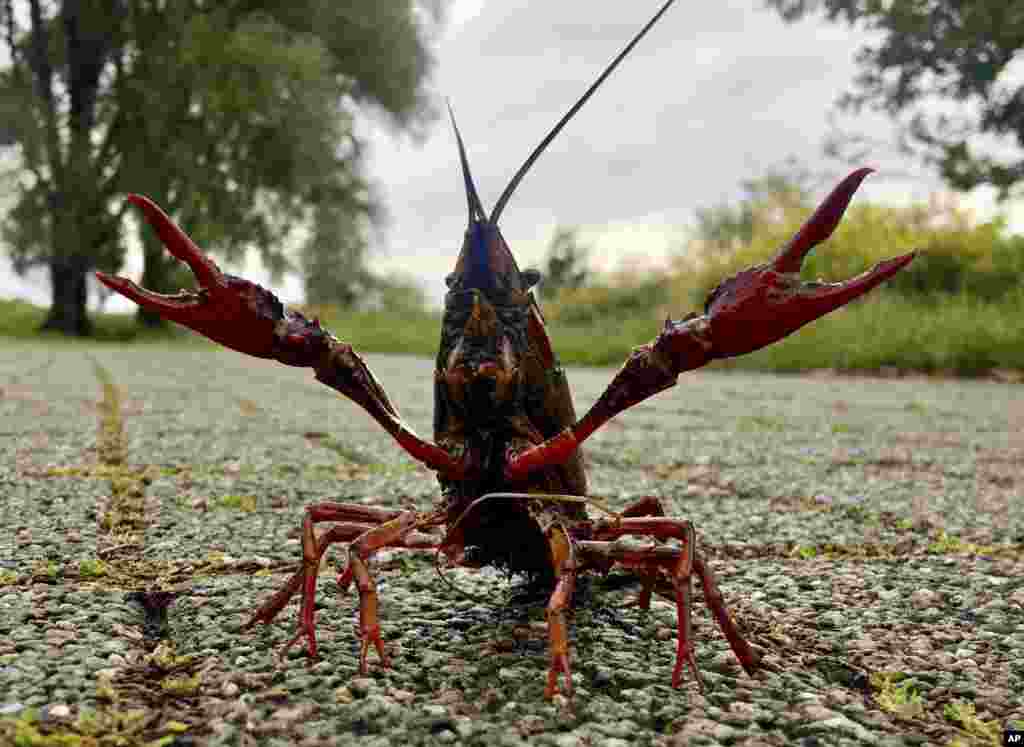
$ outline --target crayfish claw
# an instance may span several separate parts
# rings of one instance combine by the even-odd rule
[[[210,287],[216,284],[222,276],[219,267],[198,248],[192,241],[164,212],[161,208],[144,195],[130,194],[127,198],[131,203],[142,209],[147,221],[157,233],[162,242],[171,254],[188,265],[194,274],[200,287]]]
[[[817,306],[819,316],[838,308],[865,294],[891,277],[908,264],[916,257],[916,251],[881,261],[868,270],[853,278],[842,282],[830,283],[802,283],[798,293]]]
[[[859,185],[872,170],[863,168],[849,174],[819,206],[808,220],[770,262],[741,271],[720,283],[707,298],[704,308],[713,334],[713,358],[727,358],[749,353],[782,339],[809,323],[863,295],[894,275],[912,261],[917,254],[913,252],[882,261],[861,275],[841,283],[801,282],[798,275],[809,251],[832,235]]]
[[[107,274],[96,270],[95,275],[106,286],[142,306],[158,312],[174,314],[201,303],[200,296],[195,293],[184,291],[172,295],[159,293],[143,288],[127,278]]]
[[[837,185],[794,236],[779,252],[772,262],[772,269],[781,273],[799,273],[804,259],[811,249],[830,237],[839,223],[854,194],[864,180],[875,169],[864,167],[853,172]]]

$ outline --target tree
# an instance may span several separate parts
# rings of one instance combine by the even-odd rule
[[[767,6],[775,9],[790,23],[821,10],[830,22],[844,21],[871,31],[878,40],[863,47],[856,56],[861,70],[852,90],[839,100],[839,109],[857,114],[866,106],[901,119],[901,138],[906,148],[939,166],[943,178],[956,189],[969,189],[985,183],[996,187],[1003,200],[1024,174],[1024,86],[1016,84],[1009,65],[1024,45],[1024,3],[1020,0],[936,0],[908,2],[877,0],[765,0]],[[979,136],[988,136],[986,150]],[[990,148],[995,139],[1004,147]]]
[[[541,281],[541,285],[546,297],[553,297],[562,289],[575,289],[580,287],[586,282],[588,275],[586,264],[590,249],[579,243],[576,229],[560,227],[556,230],[548,247]]]
[[[89,269],[117,270],[125,252],[119,240],[126,191],[144,192],[155,199],[207,249],[231,261],[255,246],[274,276],[291,266],[280,245],[295,228],[305,223],[314,237],[338,237],[344,245],[309,241],[303,252],[303,267],[359,262],[348,274],[358,279],[365,250],[364,220],[375,217],[373,197],[361,172],[362,156],[353,121],[367,105],[388,114],[395,129],[416,130],[431,114],[422,85],[431,61],[424,42],[432,24],[440,21],[443,0],[301,0],[295,3],[266,0],[63,0],[52,13],[38,0],[29,0],[30,29],[20,29],[10,2],[0,3],[13,63],[0,73],[0,113],[10,116],[26,175],[3,232],[19,272],[37,264],[49,264],[55,292],[46,325],[73,334],[86,334],[85,279]],[[174,264],[148,229],[143,228],[144,286],[165,291],[180,287]]]

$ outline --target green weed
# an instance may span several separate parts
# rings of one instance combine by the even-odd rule
[[[903,673],[897,672],[875,672],[870,677],[870,684],[875,693],[875,698],[881,708],[903,719],[911,719],[920,715],[924,712],[923,699]]]
[[[86,578],[94,578],[103,576],[108,573],[108,569],[106,563],[99,559],[84,559],[79,562],[79,575]]]
[[[741,431],[750,431],[763,430],[776,431],[784,429],[786,424],[784,419],[776,417],[759,415],[741,416],[738,420],[738,429]]]
[[[2,570],[0,573],[0,588],[7,586],[12,586],[17,584],[20,578],[18,574],[13,571]]]
[[[56,561],[47,561],[39,560],[34,563],[32,569],[32,576],[35,578],[43,578],[53,580],[59,576],[61,571],[61,567]]]
[[[939,530],[935,540],[928,545],[927,552],[935,554],[993,555],[999,553],[1000,548],[993,545],[980,545],[964,541],[954,535],[949,535],[943,530]]]
[[[983,721],[976,716],[974,705],[963,701],[958,700],[944,705],[943,714],[946,719],[966,732],[969,737],[982,740],[986,744],[996,747],[1001,744],[1001,726],[997,720]],[[951,745],[955,745],[961,740],[957,739]]]
[[[225,508],[240,510],[244,512],[251,512],[256,510],[257,504],[257,500],[256,496],[250,495],[227,494],[220,497],[216,501],[219,506]]]

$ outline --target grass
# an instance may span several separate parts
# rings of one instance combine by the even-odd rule
[[[92,315],[94,334],[90,341],[122,343],[126,342],[139,343],[145,342],[160,343],[174,342],[184,344],[198,341],[197,337],[175,325],[156,329],[145,328],[137,324],[134,314],[101,313]],[[39,332],[46,315],[46,309],[18,299],[0,299],[0,337],[43,340],[72,344],[77,341],[54,331]]]
[[[787,339],[749,355],[717,362],[714,367],[792,372],[824,368],[847,370],[878,370],[886,367],[920,371],[948,371],[963,375],[979,375],[996,368],[1024,371],[1024,294],[1021,290],[997,303],[979,302],[967,296],[944,297],[941,301],[912,301],[895,294],[881,294],[836,312],[799,330]],[[633,348],[654,339],[662,325],[658,319],[606,317],[586,326],[548,322],[553,345],[564,363],[579,365],[618,365],[626,359]],[[675,318],[681,317],[689,309],[678,309]]]
[[[948,296],[940,302],[911,301],[895,294],[881,294],[875,298],[835,312],[819,322],[809,325],[788,339],[748,356],[719,364],[729,367],[786,371],[796,371],[824,367],[846,370],[876,370],[885,367],[923,371],[949,371],[964,375],[978,375],[995,368],[1024,370],[1024,292],[1019,292],[998,303],[983,303],[966,296]]]
[[[1016,291],[997,303],[983,302],[961,295],[923,302],[884,292],[812,323],[785,340],[753,354],[714,363],[716,367],[794,372],[823,368],[846,370],[878,370],[884,368],[977,375],[996,368],[1024,371],[1024,291]],[[336,336],[364,352],[401,352],[435,357],[440,335],[440,314],[435,312],[346,312],[329,306],[304,309],[309,316],[317,316]],[[636,315],[622,318],[604,316],[587,323],[565,323],[549,319],[548,331],[561,362],[571,365],[620,365],[634,348],[652,340],[662,329],[658,319]],[[144,330],[136,325],[132,314],[101,314],[95,316],[96,340],[117,343],[207,344],[180,329]],[[0,300],[0,336],[37,339],[45,311],[22,301]],[[49,333],[43,339],[65,342],[65,338]],[[678,309],[672,316],[679,318],[689,309]]]

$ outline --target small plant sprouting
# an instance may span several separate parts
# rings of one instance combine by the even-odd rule
[[[785,429],[787,423],[783,418],[779,417],[760,415],[747,415],[739,418],[737,424],[738,430],[746,432],[763,430],[772,431],[777,431]]]
[[[34,563],[32,570],[32,575],[38,578],[42,577],[52,580],[57,578],[61,571],[61,567],[56,561],[49,561],[39,560]]]
[[[882,709],[904,719],[911,719],[920,715],[925,711],[922,697],[917,691],[910,680],[902,672],[874,672],[870,678],[870,684],[875,693],[876,700]]]
[[[985,744],[996,746],[1001,745],[1001,728],[997,720],[983,721],[976,715],[974,705],[964,701],[956,700],[944,705],[943,714],[946,720],[958,726],[967,733],[970,737],[982,739]]]
[[[928,545],[927,551],[932,554],[955,554],[978,555],[988,555],[998,552],[998,547],[991,545],[980,545],[962,540],[957,536],[948,534],[943,530],[939,530],[934,541]]]
[[[84,559],[79,562],[79,576],[86,578],[94,578],[103,576],[107,574],[108,570],[106,563],[99,559]]]
[[[247,512],[251,512],[255,510],[257,501],[255,496],[247,495],[228,494],[218,498],[218,503],[221,507],[235,509]]]

